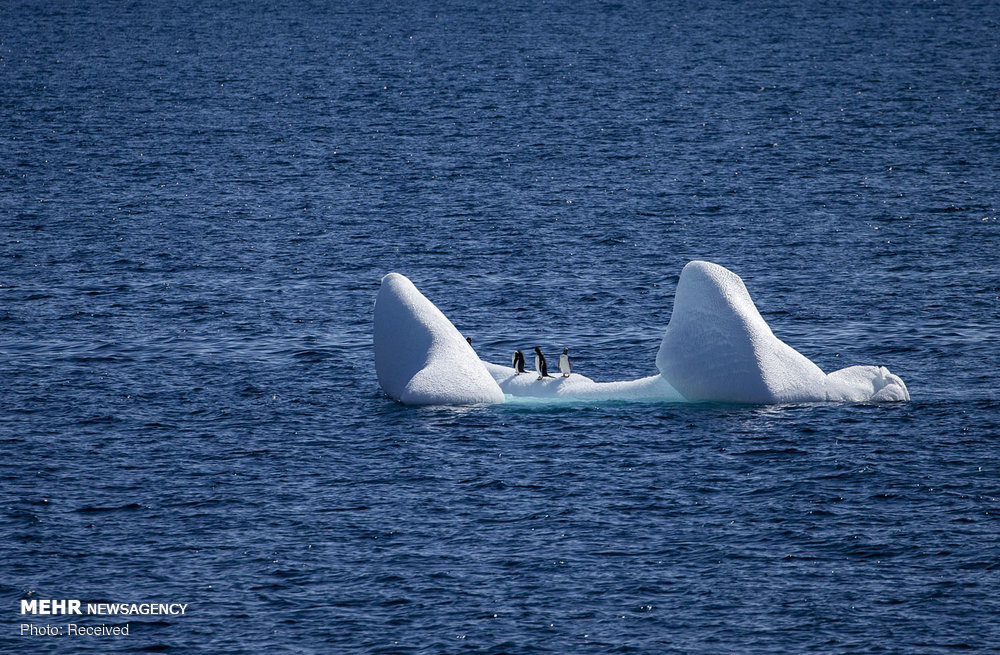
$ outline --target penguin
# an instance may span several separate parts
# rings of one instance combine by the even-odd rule
[[[534,347],[535,355],[535,367],[538,374],[538,380],[541,380],[545,377],[553,377],[548,374],[546,360],[539,347]]]
[[[472,346],[472,342],[471,337],[466,337],[466,340],[469,345]]]
[[[521,350],[515,350],[512,360],[512,365],[515,370],[515,374],[525,373],[525,362],[523,354]]]
[[[568,355],[568,348],[564,348],[563,353],[559,359],[559,369],[562,373],[562,377],[569,377],[571,373],[571,368],[570,361]]]

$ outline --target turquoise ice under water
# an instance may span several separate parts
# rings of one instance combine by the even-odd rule
[[[354,3],[14,3],[6,4],[0,37],[0,448],[2,651],[243,653],[634,652],[996,652],[1000,647],[998,588],[1000,293],[998,4],[994,3],[546,3],[361,5]],[[507,363],[514,348],[573,352],[575,371],[600,382],[652,376],[682,266],[700,258],[739,272],[773,332],[827,372],[857,363],[885,366],[906,380],[911,402],[759,406],[593,403],[446,408],[404,408],[379,390],[371,333],[379,280],[388,271],[404,271],[490,362]],[[75,641],[18,637],[20,598],[189,602],[186,616],[132,620],[128,639]]]

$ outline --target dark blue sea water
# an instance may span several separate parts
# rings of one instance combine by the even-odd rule
[[[4,652],[419,653],[937,653],[1000,650],[1000,5],[994,2],[416,2],[54,2],[9,0],[0,15],[0,646]],[[382,274],[404,272],[492,361],[507,362],[513,348],[573,349],[577,370],[601,382],[650,375],[682,265],[700,257],[740,273],[775,333],[828,371],[854,364],[885,364],[907,382],[913,401],[901,404],[766,406],[621,404],[447,409],[401,407],[380,392],[374,371],[371,310]],[[21,599],[189,603],[183,617],[23,616]],[[130,625],[129,637],[22,637],[21,623],[63,626]]]

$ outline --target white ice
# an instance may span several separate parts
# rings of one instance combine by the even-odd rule
[[[672,315],[655,361],[660,374],[632,381],[598,382],[579,374],[538,380],[533,370],[516,376],[513,368],[481,361],[452,323],[402,275],[392,273],[383,278],[375,309],[375,340],[376,368],[380,384],[387,394],[405,404],[435,404],[456,405],[525,400],[780,403],[840,401],[877,402],[910,400],[904,381],[883,367],[853,366],[826,375],[818,366],[776,337],[759,313],[740,277],[723,267],[695,260],[684,267],[677,289]]]
[[[390,273],[382,279],[374,310],[374,338],[376,371],[380,385],[387,394],[402,403],[412,405],[461,405],[504,402],[504,394],[473,349],[457,329],[434,304],[419,292],[409,279],[397,273]]]
[[[758,311],[740,277],[722,266],[702,261],[692,261],[683,268],[676,292],[673,311],[656,359],[657,369],[689,401],[768,403],[785,403],[825,401],[908,400],[909,394],[902,380],[883,367],[855,366],[826,375],[816,364],[776,337]]]
[[[487,369],[508,398],[519,399],[575,400],[598,401],[664,401],[682,402],[686,400],[679,394],[659,375],[628,381],[606,382],[596,382],[590,378],[573,372],[567,377],[557,376],[539,380],[535,370],[516,375],[515,368],[483,362]]]

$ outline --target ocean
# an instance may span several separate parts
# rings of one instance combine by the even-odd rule
[[[1000,651],[1000,28],[996,2],[525,2],[150,2],[10,1],[0,17],[0,602],[0,651],[51,653],[780,653],[939,653]],[[575,370],[600,382],[651,376],[680,272],[693,259],[711,260],[738,273],[775,334],[829,372],[853,364],[883,364],[907,382],[907,403],[760,405],[591,403],[418,408],[398,405],[378,388],[372,343],[373,305],[383,274],[402,272],[447,315],[488,361],[507,364],[514,349],[572,350]],[[186,604],[183,614],[27,613],[24,602],[75,598],[87,603]],[[68,626],[126,629],[127,635],[71,634]]]

